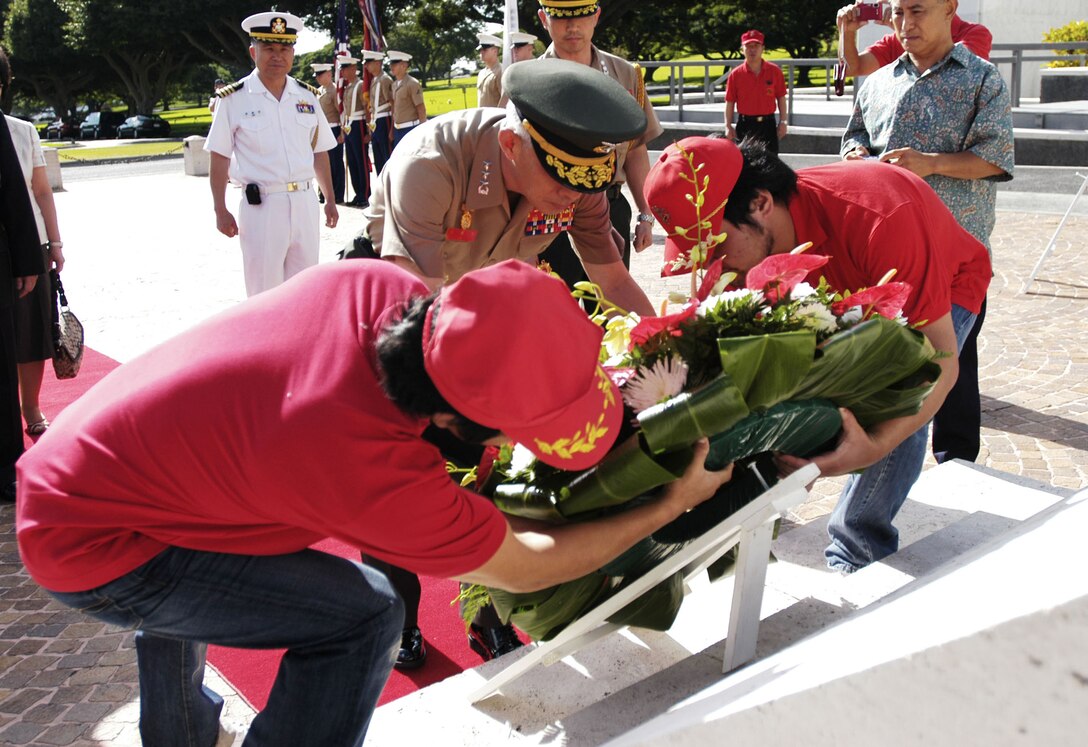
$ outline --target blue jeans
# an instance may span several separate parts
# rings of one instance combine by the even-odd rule
[[[921,472],[927,446],[929,426],[927,422],[883,458],[858,474],[849,477],[829,520],[828,531],[831,542],[825,550],[825,557],[829,568],[849,574],[898,550],[898,530],[891,524]],[[962,307],[953,304],[951,314],[959,351],[973,327],[976,315]]]
[[[222,700],[202,684],[207,643],[253,649],[286,648],[266,707],[254,719],[243,745],[362,745],[372,713],[391,670],[401,638],[404,606],[383,575],[358,563],[311,550],[280,556],[245,556],[170,548],[135,570],[94,590],[70,593],[50,592],[60,601],[108,623],[137,629],[136,641],[141,693],[140,733],[144,744],[160,746],[212,747],[216,742]]]

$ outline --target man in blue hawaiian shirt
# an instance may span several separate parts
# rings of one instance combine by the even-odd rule
[[[1009,92],[996,67],[971,53],[965,46],[953,42],[951,28],[958,6],[957,0],[891,0],[892,24],[905,53],[895,62],[875,71],[862,86],[839,150],[845,160],[874,158],[906,168],[926,180],[968,232],[990,249],[989,238],[995,224],[996,182],[1011,179],[1014,165],[1013,132]],[[933,452],[938,462],[958,458],[974,461],[979,451],[980,407],[978,385],[976,339],[985,314],[985,304],[960,355],[960,373],[956,384],[933,422]],[[846,557],[835,535],[852,531],[847,527],[836,527],[833,522],[829,529],[833,541],[827,552],[830,565],[850,570],[865,564],[866,559]]]

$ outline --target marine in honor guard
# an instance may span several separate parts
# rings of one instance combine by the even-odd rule
[[[357,68],[358,59],[350,56],[340,56],[341,73],[346,80],[343,99],[342,124],[345,135],[345,145],[347,156],[347,167],[353,191],[353,199],[346,204],[356,207],[364,207],[368,204],[370,192],[369,177],[369,164],[366,146],[370,139],[370,134],[367,122],[368,118],[367,90]]]
[[[500,49],[503,41],[496,36],[485,32],[477,34],[479,42],[478,51],[484,67],[478,74],[477,81],[478,107],[493,107],[498,106],[501,98],[501,80],[503,71],[500,59]]]
[[[218,231],[229,237],[239,236],[247,294],[254,295],[275,286],[317,262],[320,236],[319,207],[312,181],[316,178],[324,194],[333,194],[328,153],[337,143],[321,109],[318,89],[290,77],[296,38],[303,25],[297,16],[279,11],[260,13],[247,17],[240,26],[251,36],[250,54],[256,69],[248,76],[219,90],[219,101],[204,148],[210,152],[210,182]],[[237,218],[226,205],[227,180],[243,188]],[[334,228],[339,218],[335,203],[330,200],[324,204],[325,225]]]
[[[380,175],[388,159],[392,149],[392,136],[393,130],[391,121],[393,98],[393,80],[382,68],[384,54],[377,51],[365,50],[361,53],[365,70],[371,75],[370,100],[370,111],[371,145],[376,176]]]
[[[422,91],[422,87],[418,80],[408,74],[408,62],[413,58],[409,54],[394,50],[388,50],[387,56],[391,73],[394,79],[393,90],[393,123],[394,131],[392,144],[394,148],[407,133],[415,127],[427,121],[427,114]]]
[[[339,109],[333,77],[333,63],[311,63],[315,78],[321,92],[319,99],[322,111],[337,142],[336,146],[328,152],[330,165],[330,172],[333,185],[334,201],[338,204],[344,203],[345,181],[344,152],[344,137],[341,130]],[[328,197],[322,193],[320,198],[322,202]]]

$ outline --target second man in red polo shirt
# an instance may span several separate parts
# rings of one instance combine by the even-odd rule
[[[750,137],[763,141],[773,153],[778,153],[778,140],[786,136],[787,124],[786,86],[782,70],[776,65],[763,59],[764,35],[755,29],[742,33],[741,40],[745,63],[734,68],[727,78],[725,100],[725,117],[726,135],[731,139],[740,140]],[[734,108],[739,112],[735,127],[733,122]],[[777,105],[779,119],[776,125],[774,113]]]

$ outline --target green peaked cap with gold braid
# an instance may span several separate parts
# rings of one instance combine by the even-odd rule
[[[556,58],[545,58],[509,66],[503,76],[502,87],[516,108],[530,137],[539,160],[551,177],[564,186],[582,192],[601,192],[614,181],[616,166],[616,145],[640,136],[646,130],[647,120],[645,114],[632,95],[612,78],[589,66]]]

